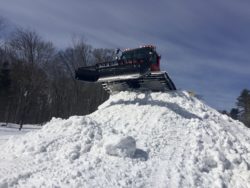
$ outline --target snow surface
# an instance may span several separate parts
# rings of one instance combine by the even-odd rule
[[[184,91],[165,93],[145,93],[121,92],[110,97],[108,101],[101,105],[97,111],[87,116],[75,116],[65,119],[54,118],[40,130],[30,132],[20,137],[13,137],[4,144],[0,145],[0,187],[243,187],[250,187],[250,129],[246,128],[243,124],[217,112],[197,99],[190,96]]]
[[[33,130],[37,130],[41,128],[41,126],[35,125],[31,125],[27,124],[23,125],[22,131],[19,131],[20,124],[19,126],[18,124],[8,123],[0,122],[0,145],[6,142],[9,138],[13,136],[17,137],[18,136],[22,136],[23,134]]]

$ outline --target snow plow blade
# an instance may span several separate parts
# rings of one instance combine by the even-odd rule
[[[149,72],[150,72],[150,65],[143,59],[139,59],[141,60],[134,60],[126,61],[118,60],[110,62],[98,64],[94,65],[96,66],[82,67],[78,68],[75,72],[75,77],[76,79],[88,82],[106,82],[118,80],[136,79],[139,78]]]
[[[94,67],[96,66],[91,66],[93,67],[84,67],[78,68],[75,72],[75,77],[76,79],[88,82],[96,82],[99,78],[99,74],[96,68]]]
[[[147,74],[135,79],[119,80],[107,82],[102,82],[102,85],[105,90],[110,93],[113,93],[121,91],[143,91],[141,92],[148,91],[158,92],[160,91],[162,92],[176,90],[176,88],[174,84],[166,72],[153,72],[148,74]]]

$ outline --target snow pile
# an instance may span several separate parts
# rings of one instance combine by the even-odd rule
[[[66,120],[58,119],[53,119],[44,126],[41,130],[28,133],[22,137],[13,138],[0,148],[0,187],[125,187],[246,187],[250,187],[250,131],[239,122],[217,112],[196,99],[190,96],[185,92],[157,93],[144,93],[122,92],[111,97],[92,114],[84,117],[74,116]]]

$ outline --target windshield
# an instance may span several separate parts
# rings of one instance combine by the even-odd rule
[[[145,59],[149,60],[152,64],[155,64],[157,61],[157,55],[154,49],[150,48],[138,48],[140,49],[131,50],[123,52],[122,56],[121,57],[122,60],[140,59]]]

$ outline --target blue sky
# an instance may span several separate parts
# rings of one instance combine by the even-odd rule
[[[126,1],[112,0],[100,1],[102,0],[93,0],[89,1],[85,0],[17,0],[0,0],[0,16],[5,18],[10,22],[19,26],[36,30],[39,34],[47,40],[51,40],[58,47],[62,48],[71,45],[72,41],[72,36],[83,36],[88,43],[95,47],[112,48],[132,48],[144,44],[155,44],[162,57],[162,69],[167,70],[178,88],[192,91],[203,96],[204,100],[211,106],[217,109],[229,109],[234,107],[236,99],[244,87],[250,89],[250,0],[212,0],[208,1],[196,0],[183,1],[179,0],[159,0],[155,1],[149,0]]]

